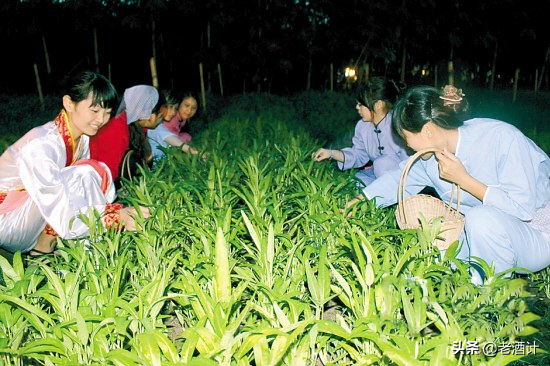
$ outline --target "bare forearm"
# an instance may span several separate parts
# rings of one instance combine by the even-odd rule
[[[345,157],[344,156],[343,152],[339,150],[329,150],[331,155],[331,158],[339,162],[344,162]]]
[[[461,182],[457,182],[464,191],[466,191],[481,201],[483,201],[485,194],[487,190],[487,185],[486,185],[472,177],[473,176],[468,175],[468,176],[464,178]]]

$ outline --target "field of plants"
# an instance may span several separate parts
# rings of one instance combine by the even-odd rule
[[[437,227],[403,231],[396,228],[393,207],[381,209],[366,201],[342,212],[346,202],[356,194],[352,172],[340,172],[330,162],[314,163],[310,155],[320,146],[342,147],[348,144],[357,118],[351,94],[311,92],[288,97],[269,95],[244,95],[220,100],[210,96],[207,110],[193,122],[194,144],[208,154],[206,161],[174,150],[167,150],[168,157],[152,171],[146,170],[131,182],[126,182],[119,198],[123,203],[150,206],[152,218],[140,221],[143,229],[135,232],[105,232],[97,218],[90,219],[91,236],[81,240],[58,240],[59,253],[48,265],[17,253],[0,255],[0,365],[453,365],[548,365],[550,344],[550,270],[505,279],[485,264],[489,277],[483,286],[471,285],[465,264],[455,258],[458,242],[442,255],[431,243],[438,234]],[[527,96],[514,104],[505,92],[480,97],[481,90],[469,96],[477,114],[497,117],[514,122],[548,152],[550,147],[549,96]],[[0,152],[30,127],[54,118],[61,103],[57,98],[47,98],[48,107],[42,112],[36,98],[0,96],[1,122]]]

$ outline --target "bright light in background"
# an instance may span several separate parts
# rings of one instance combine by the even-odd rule
[[[346,78],[356,80],[357,78],[356,73],[356,69],[353,67],[346,67],[345,72],[345,76]]]

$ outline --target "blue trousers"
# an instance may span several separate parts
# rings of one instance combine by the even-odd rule
[[[400,159],[395,155],[382,155],[374,160],[372,166],[361,170],[354,175],[362,182],[358,182],[358,186],[362,184],[366,187],[383,174],[387,171],[395,169],[399,167]]]
[[[520,267],[535,272],[543,269],[550,265],[550,241],[548,235],[513,216],[493,207],[481,205],[472,208],[466,213],[463,246],[458,258],[467,260],[473,256],[482,258],[490,265],[494,263],[496,273],[515,267]],[[485,274],[480,271],[473,271],[472,276],[472,282],[480,284]]]

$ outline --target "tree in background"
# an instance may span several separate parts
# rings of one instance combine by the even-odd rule
[[[8,0],[0,4],[0,33],[5,50],[13,50],[6,59],[9,66],[0,79],[2,91],[29,92],[36,90],[33,69],[35,62],[49,92],[72,71],[82,68],[95,69],[110,77],[119,89],[140,83],[151,83],[149,60],[155,56],[160,86],[199,90],[199,62],[204,65],[207,88],[218,94],[217,77],[223,76],[226,93],[259,92],[289,93],[306,89],[326,89],[331,63],[337,70],[352,63],[361,68],[369,65],[370,73],[404,79],[408,83],[445,83],[447,62],[454,61],[456,76],[460,81],[489,86],[487,76],[497,76],[495,87],[508,87],[516,69],[521,69],[521,87],[532,88],[538,73],[538,84],[548,88],[547,77],[550,35],[547,31],[546,15],[538,9],[550,4],[550,0],[541,0],[538,7],[528,7],[516,0],[492,0],[481,2],[447,2],[390,0],[382,2],[355,0],[258,0],[245,2],[236,0],[207,0],[199,2],[190,0],[64,0]],[[71,43],[73,52],[66,54],[59,52],[61,44]]]

